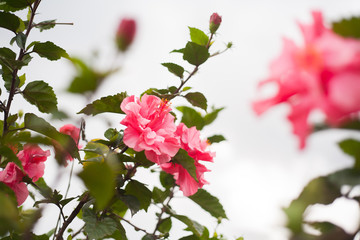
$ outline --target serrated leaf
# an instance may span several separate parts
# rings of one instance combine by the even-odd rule
[[[124,114],[124,112],[120,109],[120,105],[122,102],[127,96],[126,92],[122,92],[115,95],[108,96],[100,98],[101,99],[96,100],[90,104],[89,104],[79,112],[77,113],[83,113],[87,115],[93,115],[93,116],[98,114],[108,112]]]
[[[162,233],[167,233],[171,230],[172,224],[171,218],[169,216],[168,218],[162,219],[158,227],[158,230]]]
[[[6,12],[0,12],[0,27],[3,28],[7,29],[15,33],[19,31],[18,30],[20,26],[20,22],[21,20],[16,15]]]
[[[198,129],[196,130],[200,130],[205,126],[205,122],[203,118],[200,113],[193,109],[189,107],[183,106],[182,106],[175,108],[184,114],[183,115],[181,121],[182,122],[189,128],[193,126],[194,126]]]
[[[186,46],[183,53],[183,59],[187,61],[191,64],[197,66],[201,65],[202,64],[208,59],[210,55],[207,48],[204,46],[199,45],[193,42],[188,42],[186,45]]]
[[[214,109],[213,111],[209,113],[204,116],[204,125],[208,125],[212,123],[217,117],[219,112],[223,110],[225,108],[217,108],[219,109]]]
[[[334,32],[344,37],[360,38],[360,17],[352,17],[348,19],[343,19],[337,22],[332,23],[332,28]]]
[[[55,27],[56,23],[56,20],[46,20],[48,21],[43,21],[39,23],[38,23],[34,26],[40,30],[40,32],[41,32],[45,30],[47,30]]]
[[[222,135],[214,135],[212,136],[207,138],[208,140],[211,144],[216,143],[218,143],[226,140],[224,136]]]
[[[144,209],[146,212],[151,202],[152,192],[143,184],[135,180],[132,180],[126,185],[125,190],[127,195],[131,195],[136,197],[139,200],[140,204],[140,209]]]
[[[198,191],[193,195],[188,197],[196,203],[202,208],[209,213],[214,217],[217,219],[220,218],[227,218],[226,214],[223,208],[223,207],[219,201],[219,199],[213,196],[205,190],[203,189],[198,189]]]
[[[171,216],[179,220],[189,227],[185,230],[188,230],[192,232],[197,236],[201,236],[204,230],[204,227],[195,221],[187,217],[182,215],[172,214],[171,215]]]
[[[196,28],[189,27],[190,33],[191,41],[199,45],[206,46],[208,44],[209,38],[204,32]]]
[[[194,106],[199,107],[204,110],[206,111],[207,109],[207,100],[203,94],[199,92],[191,92],[193,93],[188,93],[184,96],[187,100],[190,103]]]
[[[70,58],[69,57],[65,50],[60,47],[49,41],[42,43],[41,42],[37,42],[35,43],[33,48],[33,52],[35,52],[41,57],[47,58],[47,59],[51,60],[51,61],[60,59],[61,57],[68,58]]]
[[[97,239],[101,239],[114,233],[117,229],[118,224],[115,220],[109,217],[99,218],[97,218],[96,214],[90,209],[88,208],[83,210],[83,219],[85,223],[85,227],[84,230],[90,240]]]
[[[79,176],[83,181],[85,185],[89,190],[91,195],[95,198],[98,209],[104,209],[112,198],[114,194],[115,186],[115,180],[114,182],[115,175],[113,171],[108,164],[104,162],[99,163],[95,162],[84,167],[83,171],[79,173]]]
[[[166,67],[168,70],[168,71],[181,78],[183,78],[184,68],[176,64],[172,63],[162,63],[162,65]]]
[[[176,155],[172,158],[172,162],[173,162],[180,165],[185,169],[186,169],[189,174],[194,178],[194,180],[198,182],[197,176],[196,173],[195,160],[191,157],[188,154],[184,149],[180,149]]]
[[[80,158],[77,145],[73,139],[69,135],[63,134],[59,132],[51,125],[43,119],[31,113],[26,113],[24,119],[24,127],[26,128],[42,134],[50,138],[55,140],[56,142],[62,146],[62,148],[66,150],[66,153],[57,151],[55,157],[59,163],[63,164],[68,152],[73,158],[81,159]]]
[[[24,90],[22,92],[23,95],[26,100],[30,103],[34,105],[38,108],[40,112],[47,113],[49,113],[57,110],[57,99],[55,94],[51,86],[49,86],[46,82],[42,81],[34,81],[29,83],[28,83]]]

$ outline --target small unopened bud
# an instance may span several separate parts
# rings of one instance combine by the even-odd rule
[[[136,31],[136,24],[135,20],[131,19],[126,18],[122,19],[118,27],[116,35],[116,42],[119,50],[122,51],[126,51],[132,42],[133,42]]]
[[[214,34],[216,32],[220,25],[222,20],[221,15],[220,17],[217,13],[213,13],[210,18],[210,23],[209,28],[211,33]]]

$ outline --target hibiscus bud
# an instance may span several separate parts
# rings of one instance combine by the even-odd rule
[[[216,32],[220,25],[222,20],[221,15],[220,17],[217,13],[213,13],[210,18],[210,24],[209,28],[211,33],[214,34]]]
[[[120,51],[126,51],[129,46],[133,41],[136,31],[136,24],[135,20],[131,19],[123,18],[125,19],[122,19],[118,27],[116,35],[116,42],[117,46]]]

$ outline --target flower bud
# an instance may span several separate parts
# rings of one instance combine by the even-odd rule
[[[120,51],[126,51],[129,46],[133,41],[136,31],[136,23],[134,19],[129,19],[126,18],[122,19],[118,27],[116,35],[116,42],[117,46]]]
[[[210,24],[209,28],[212,35],[213,34],[216,32],[220,25],[222,20],[221,15],[220,17],[217,13],[213,13],[210,18]]]

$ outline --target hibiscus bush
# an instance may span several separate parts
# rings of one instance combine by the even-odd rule
[[[206,97],[200,92],[192,90],[188,83],[208,59],[230,48],[232,44],[228,44],[220,51],[214,52],[210,49],[222,20],[216,12],[210,17],[209,28],[206,32],[190,27],[190,41],[182,48],[172,51],[181,56],[192,69],[187,70],[178,64],[166,62],[161,65],[180,80],[178,85],[165,88],[151,88],[136,96],[123,92],[90,101],[94,93],[106,78],[118,71],[119,67],[111,66],[106,70],[100,72],[85,61],[70,56],[64,49],[49,41],[28,41],[31,31],[52,29],[59,24],[56,20],[37,21],[38,8],[42,0],[0,0],[0,30],[14,33],[8,45],[0,48],[1,75],[4,82],[0,103],[0,111],[4,114],[1,121],[0,166],[0,238],[5,239],[70,239],[74,238],[99,239],[127,239],[127,229],[131,228],[142,233],[142,239],[172,239],[172,221],[182,222],[186,228],[181,239],[225,239],[224,235],[216,233],[216,227],[208,229],[188,216],[179,214],[171,205],[171,200],[179,196],[186,196],[214,218],[215,223],[219,224],[228,217],[218,199],[202,188],[207,183],[205,175],[215,158],[215,152],[210,150],[210,145],[226,139],[221,135],[201,137],[200,130],[212,123],[223,108],[209,108]],[[67,59],[75,66],[76,74],[68,87],[68,92],[84,96],[90,102],[81,109],[74,110],[80,115],[90,117],[104,113],[118,114],[122,120],[116,127],[106,129],[103,136],[93,139],[86,139],[86,121],[82,120],[78,126],[67,123],[58,129],[53,126],[52,118],[70,122],[65,112],[60,111],[57,106],[60,100],[48,82],[41,80],[26,79],[25,71],[31,67],[31,61],[35,56],[53,61],[63,58]],[[67,191],[62,192],[47,184],[44,178],[45,162],[56,160],[59,169],[64,168],[70,175]],[[136,34],[136,20],[123,18],[115,35],[115,51],[121,54],[128,50]],[[39,234],[33,232],[46,204],[54,204],[58,209],[58,216],[44,216],[58,219],[56,226],[49,226],[48,232]],[[141,211],[154,215],[151,229],[133,224],[130,218]],[[22,98],[37,108],[36,112],[24,112],[14,109],[13,98]],[[139,180],[136,175],[140,168],[159,178],[159,185]],[[80,178],[85,187],[84,191],[80,189],[76,195],[70,196],[68,191],[74,177]],[[173,111],[179,97],[187,99],[188,105],[175,107],[179,112]],[[26,199],[33,202],[33,208],[25,209],[22,205]],[[72,178],[74,164],[81,165],[81,170]]]
[[[288,117],[293,129],[293,133],[299,138],[299,148],[303,149],[306,145],[306,140],[309,135],[318,131],[333,128],[350,129],[356,131],[360,130],[359,114],[360,108],[360,17],[354,17],[333,22],[331,28],[324,23],[322,13],[315,10],[312,14],[313,23],[309,25],[299,24],[304,42],[298,45],[290,39],[284,38],[284,46],[281,54],[270,64],[270,76],[259,84],[261,88],[269,84],[277,85],[277,93],[272,97],[255,101],[253,107],[256,113],[261,114],[277,104],[285,104],[289,106],[290,110]],[[356,232],[349,233],[332,222],[324,221],[306,221],[306,212],[310,206],[317,204],[329,205],[338,199],[343,198],[360,203],[360,196],[357,188],[360,184],[360,141],[356,139],[346,139],[339,142],[339,146],[345,154],[352,156],[354,160],[353,166],[330,174],[313,179],[302,191],[297,199],[293,200],[290,205],[284,209],[287,219],[287,226],[292,234],[290,239],[299,240],[323,239],[352,240],[360,230],[360,225]],[[311,121],[310,115],[316,111],[323,115],[317,122]]]

